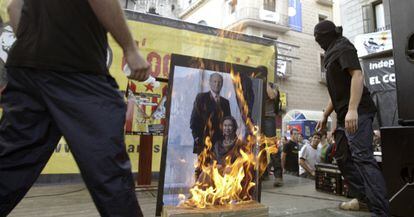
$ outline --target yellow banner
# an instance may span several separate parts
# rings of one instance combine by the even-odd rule
[[[51,158],[46,166],[41,174],[74,174],[79,173],[79,170],[70,151],[70,148],[64,139],[62,138],[57,145],[53,154]],[[133,173],[138,171],[140,136],[127,136],[125,137],[126,149],[131,160],[132,168]],[[152,172],[159,172],[160,168],[162,145],[162,136],[154,136],[153,144],[152,157]]]
[[[238,40],[236,34],[234,39],[225,38],[223,37],[199,33],[186,30],[152,24],[141,22],[129,21],[129,25],[132,32],[133,36],[139,47],[141,52],[152,65],[151,76],[159,78],[164,78],[168,79],[171,54],[178,54],[226,62],[254,67],[261,66],[266,66],[268,69],[268,79],[273,82],[274,76],[275,49],[274,46],[266,46]],[[125,90],[128,82],[126,76],[122,73],[123,65],[123,57],[122,50],[116,43],[112,37],[109,41],[113,56],[110,71],[118,82],[121,90]]]
[[[211,35],[193,32],[188,30],[175,28],[135,21],[129,21],[128,23],[134,38],[139,47],[141,53],[152,65],[151,76],[161,79],[168,79],[171,54],[179,54],[243,65],[254,67],[261,66],[266,66],[268,69],[268,79],[273,81],[274,75],[274,70],[275,50],[274,46],[267,46]],[[150,132],[150,127],[162,123],[161,119],[153,118],[154,110],[161,103],[162,99],[165,95],[166,84],[161,83],[160,87],[155,87],[151,85],[132,81],[129,81],[123,72],[124,63],[122,49],[118,46],[113,38],[109,36],[110,52],[110,73],[115,78],[119,85],[121,91],[127,92],[127,87],[135,86],[134,93],[137,100],[144,102],[135,104],[133,110],[133,115],[131,123],[127,122],[126,127],[127,131],[134,132]],[[74,161],[66,142],[62,139],[56,149],[45,169],[43,170],[42,174],[59,174],[80,173]],[[137,135],[126,135],[126,148],[131,159],[132,167],[134,172],[138,172],[138,164],[139,156],[138,149],[140,137]],[[152,172],[159,172],[161,158],[162,136],[154,136],[153,149]]]
[[[1,21],[5,23],[8,22],[9,18],[7,11],[7,7],[9,2],[9,0],[0,0],[0,21]],[[1,25],[1,22],[0,23]]]

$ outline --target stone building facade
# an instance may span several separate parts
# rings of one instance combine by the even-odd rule
[[[144,13],[151,13],[170,18],[177,18],[178,14],[181,12],[180,1],[181,0],[119,0],[121,4],[121,6],[125,9],[136,11]]]
[[[389,0],[341,0],[339,3],[340,10],[341,24],[344,30],[344,36],[348,37],[352,42],[357,35],[380,31],[389,30],[391,26],[390,25]]]
[[[314,40],[313,33],[314,26],[322,19],[333,20],[333,2],[329,0],[210,0],[196,0],[190,5],[180,14],[180,18],[186,21],[204,24],[215,27],[237,31],[252,35],[274,39],[278,46],[279,57],[278,63],[286,63],[285,75],[276,79],[282,91],[287,93],[287,107],[286,111],[293,110],[303,110],[322,111],[326,104],[328,99],[327,89],[324,83],[323,69],[321,67],[321,56],[323,52]]]

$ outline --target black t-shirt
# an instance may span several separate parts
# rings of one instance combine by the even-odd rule
[[[353,70],[357,69],[362,70],[355,50],[349,50],[342,53],[337,59],[327,66],[327,72],[326,77],[328,89],[335,111],[337,114],[338,126],[344,126],[345,117],[348,110],[349,103],[350,97],[350,92],[352,76],[350,75],[348,70]],[[373,101],[367,88],[364,86],[362,95],[360,103],[358,109],[358,114],[369,113],[375,113],[376,111],[375,105]]]
[[[285,169],[290,172],[299,172],[298,156],[299,150],[299,145],[296,143],[290,140],[289,142],[285,144],[283,148],[283,152],[286,153]]]
[[[23,7],[21,18],[16,35],[17,40],[10,51],[6,67],[26,67],[47,70],[52,70],[66,72],[81,72],[90,73],[107,74],[108,70],[106,66],[107,49],[108,45],[107,40],[107,32],[98,20],[91,8],[87,0],[26,0]]]

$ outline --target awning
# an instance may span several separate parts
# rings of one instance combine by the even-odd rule
[[[323,112],[322,111],[304,110],[295,110],[295,109],[287,112],[285,116],[283,118],[283,122],[286,123],[290,121],[309,120],[315,121],[319,121],[322,117],[323,116]],[[331,122],[332,121],[330,117],[327,122]]]

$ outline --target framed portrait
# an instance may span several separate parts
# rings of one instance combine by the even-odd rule
[[[231,173],[233,165],[241,162],[241,158],[248,158],[246,153],[251,152],[249,156],[256,156],[258,149],[246,149],[248,144],[252,145],[253,137],[257,134],[255,126],[260,126],[263,112],[263,104],[267,72],[266,67],[250,67],[211,60],[172,54],[169,78],[169,87],[166,114],[166,125],[164,136],[157,204],[157,215],[161,214],[162,206],[177,206],[184,203],[197,207],[197,202],[191,200],[195,199],[194,190],[204,191],[208,188],[215,189],[218,181],[208,172],[209,168],[215,168],[221,179],[229,179],[225,182],[235,182],[226,188],[241,186],[243,192],[236,193],[240,200],[258,200],[258,189],[256,184],[258,180],[258,173],[252,168],[237,169],[236,174],[245,176],[238,180]],[[226,201],[230,203],[236,203],[240,201]]]

